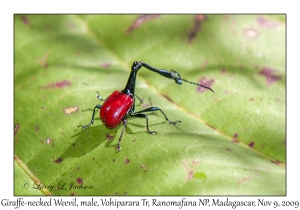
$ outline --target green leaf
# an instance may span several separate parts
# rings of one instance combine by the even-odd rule
[[[43,195],[43,193],[40,189],[39,191],[38,185],[35,185],[36,182],[30,178],[34,176],[32,175],[31,177],[27,175],[30,174],[30,171],[26,171],[26,167],[25,165],[21,163],[21,161],[16,160],[20,164],[15,164],[14,167],[15,182],[14,185],[14,194],[17,195],[35,195],[39,196]]]
[[[286,137],[285,105],[286,101],[285,46],[285,16],[239,15],[208,15],[206,19],[201,15],[161,15],[149,16],[127,15],[15,15],[15,40],[14,103],[15,139],[14,143],[15,161],[15,195],[37,195],[41,194],[62,195],[285,195]],[[121,90],[125,87],[133,61],[143,61],[157,68],[178,71],[183,79],[212,87],[215,93],[185,82],[180,86],[173,81],[143,68],[138,73],[135,94],[144,99],[144,103],[136,106],[136,111],[152,106],[160,107],[170,120],[182,120],[181,124],[175,126],[168,123],[160,112],[147,113],[149,120],[149,129],[159,134],[155,135],[146,134],[146,119],[130,118],[121,143],[121,151],[117,152],[116,147],[121,131],[121,126],[111,130],[103,125],[96,111],[94,125],[82,131],[77,125],[90,123],[94,106],[103,103],[97,99],[97,90],[104,99],[115,90]],[[21,188],[24,182],[30,183],[30,189]]]

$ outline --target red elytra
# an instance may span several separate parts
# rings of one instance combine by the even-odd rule
[[[119,91],[114,91],[105,101],[102,106],[100,110],[100,118],[103,123],[106,127],[111,129],[117,127],[122,121],[122,120],[127,114],[130,110],[133,105],[133,100],[130,96]]]

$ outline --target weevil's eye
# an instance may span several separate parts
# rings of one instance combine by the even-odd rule
[[[176,83],[181,85],[182,83],[182,82],[181,78],[175,78],[175,81]]]

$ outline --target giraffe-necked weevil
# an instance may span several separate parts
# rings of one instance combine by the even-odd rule
[[[107,128],[111,129],[115,128],[123,122],[123,127],[118,141],[117,148],[118,152],[121,149],[120,144],[125,128],[127,124],[127,119],[130,117],[146,118],[146,129],[149,134],[158,134],[154,131],[149,131],[148,118],[146,114],[143,113],[147,112],[160,111],[168,122],[174,125],[181,122],[180,120],[176,121],[170,121],[164,112],[160,108],[156,107],[152,107],[139,111],[135,112],[135,97],[137,97],[135,94],[135,88],[136,78],[138,70],[142,67],[157,73],[167,78],[175,80],[177,84],[181,85],[183,81],[199,86],[206,88],[214,92],[211,88],[200,84],[188,81],[180,77],[179,73],[173,70],[168,70],[158,69],[151,66],[143,62],[139,62],[135,61],[131,68],[131,72],[126,85],[124,89],[121,91],[116,90],[105,100],[102,99],[98,92],[98,99],[104,101],[103,105],[97,104],[94,108],[92,118],[90,123],[86,125],[80,125],[77,127],[82,127],[83,130],[88,127],[94,123],[94,117],[96,109],[100,109],[100,118],[103,123]]]

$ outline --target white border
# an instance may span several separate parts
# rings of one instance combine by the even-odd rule
[[[297,138],[299,127],[299,86],[300,71],[299,54],[299,14],[297,1],[259,1],[255,0],[249,1],[218,1],[214,0],[206,1],[164,1],[166,2],[154,0],[146,2],[142,1],[87,1],[81,2],[71,1],[31,1],[2,1],[0,4],[0,22],[1,30],[0,37],[1,49],[0,92],[1,90],[0,129],[2,134],[0,150],[1,158],[0,157],[1,175],[1,182],[0,199],[5,198],[16,200],[13,196],[13,122],[13,45],[13,14],[16,13],[140,13],[227,13],[287,13],[287,82],[287,166],[288,170],[287,175],[287,197],[268,197],[268,200],[299,200],[297,193],[300,188],[299,182],[300,169],[299,165],[300,137]],[[254,197],[248,197],[252,200],[257,199]],[[238,196],[237,200],[242,199]],[[26,200],[31,199],[29,196]],[[127,200],[125,197],[121,199]]]

